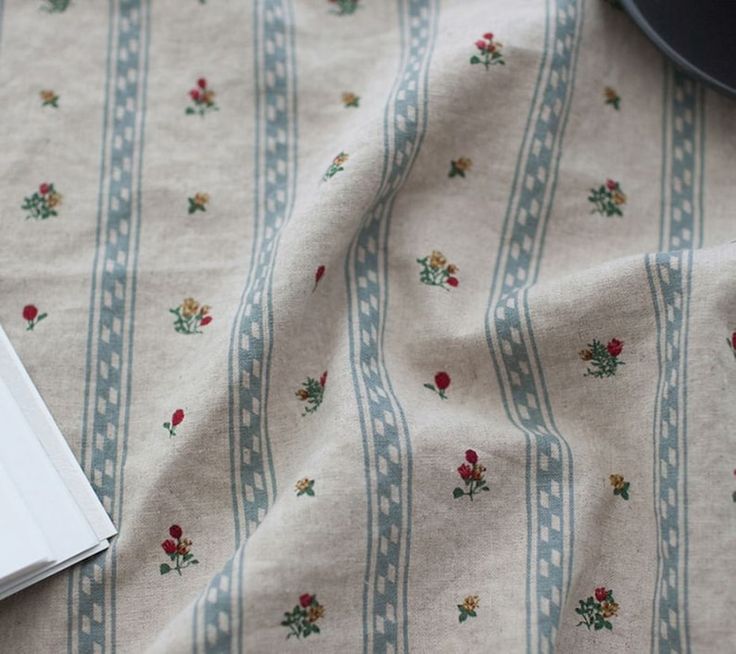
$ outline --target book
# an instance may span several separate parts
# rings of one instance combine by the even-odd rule
[[[0,600],[107,548],[110,540],[117,532],[114,526],[4,332],[0,326],[0,534]]]

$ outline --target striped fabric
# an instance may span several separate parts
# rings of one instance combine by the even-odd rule
[[[735,105],[667,64],[615,3],[602,0],[251,0],[0,0],[0,198],[0,320],[119,531],[109,551],[0,603],[0,650],[21,653],[455,652],[482,651],[534,654],[593,652],[728,652],[736,643],[729,592],[736,579],[732,541],[736,523],[736,409],[728,394],[736,372],[736,261],[732,215]]]

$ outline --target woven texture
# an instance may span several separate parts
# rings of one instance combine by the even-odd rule
[[[516,652],[724,652],[733,649],[733,536],[736,525],[736,407],[728,393],[736,372],[736,257],[732,211],[736,105],[671,68],[612,0],[539,0],[0,0],[0,226],[0,320],[119,531],[110,551],[0,603],[1,648],[17,653]]]

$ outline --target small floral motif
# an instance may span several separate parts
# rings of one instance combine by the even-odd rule
[[[170,422],[163,423],[163,428],[169,432],[170,437],[176,436],[176,427],[180,425],[183,421],[185,417],[184,411],[181,409],[176,409],[173,413]]]
[[[477,609],[479,605],[479,595],[469,595],[464,598],[463,603],[457,605],[459,612],[458,620],[461,623],[465,622],[469,617],[477,617]]]
[[[482,39],[477,40],[474,44],[479,52],[470,58],[470,64],[483,64],[487,71],[491,65],[505,65],[505,61],[503,56],[500,51],[503,46],[500,42],[494,41],[494,35],[490,32],[484,34]]]
[[[622,475],[616,474],[611,474],[609,477],[610,484],[614,487],[614,495],[618,495],[622,497],[622,499],[627,500],[629,499],[629,492],[630,482],[626,481]]]
[[[736,332],[733,332],[730,339],[727,339],[727,342],[735,358],[736,358]]]
[[[304,412],[301,416],[306,416],[307,414],[316,412],[323,400],[325,387],[327,378],[327,371],[324,371],[318,380],[309,376],[295,395],[302,401],[307,403]]]
[[[451,177],[460,176],[464,178],[467,171],[469,171],[472,166],[472,162],[469,158],[461,157],[457,160],[451,160],[451,167],[448,176]]]
[[[208,88],[207,81],[204,77],[197,80],[197,87],[190,90],[189,95],[193,104],[186,108],[185,113],[189,115],[197,114],[203,117],[208,113],[214,111],[218,111],[219,109],[214,100],[215,92]]]
[[[294,635],[297,639],[308,637],[311,633],[320,633],[320,629],[316,622],[325,615],[325,608],[317,600],[316,595],[312,595],[307,592],[299,596],[299,602],[291,612],[284,612],[285,619],[281,622],[282,626],[288,627],[289,631],[286,637],[287,639]]]
[[[62,196],[56,191],[53,183],[40,183],[38,191],[29,196],[25,197],[21,209],[28,212],[26,218],[43,219],[58,215],[56,208],[61,204]]]
[[[478,463],[478,455],[474,450],[470,449],[465,452],[465,462],[458,467],[457,472],[463,480],[466,488],[456,487],[453,491],[453,497],[457,499],[467,495],[473,502],[473,496],[480,491],[490,491],[485,478],[486,467]]]
[[[611,87],[606,86],[604,92],[605,104],[613,106],[615,110],[620,110],[620,105],[621,99],[617,92]]]
[[[349,155],[344,152],[340,152],[334,159],[323,176],[323,181],[327,181],[339,172],[344,170],[343,164],[348,161]]]
[[[50,106],[58,109],[59,96],[52,90],[42,90],[39,94],[42,101],[42,107]]]
[[[358,8],[358,4],[359,0],[327,0],[332,4],[336,6],[332,9],[331,8],[331,13],[335,13],[338,15],[349,15],[354,13]]]
[[[70,4],[70,0],[46,0],[46,4],[41,7],[42,10],[51,13],[60,13],[65,11]]]
[[[429,383],[425,383],[424,387],[436,392],[442,399],[448,399],[445,392],[451,383],[451,379],[448,373],[441,371],[435,374],[434,379],[434,384]]]
[[[459,269],[455,264],[448,264],[445,256],[439,251],[433,250],[431,254],[425,257],[417,259],[416,262],[423,267],[420,273],[420,282],[432,286],[438,286],[446,290],[449,290],[448,286],[453,288],[459,286],[459,281],[456,275]]]
[[[297,492],[297,496],[307,495],[311,497],[315,496],[314,488],[315,480],[311,480],[307,478],[303,478],[298,481],[295,485]]]
[[[192,197],[188,198],[189,205],[188,212],[189,214],[193,214],[199,211],[206,212],[206,206],[210,199],[208,193],[197,193]]]
[[[315,271],[314,280],[314,284],[312,292],[316,291],[318,285],[325,273],[326,269],[324,265],[319,265]]]
[[[199,562],[191,552],[192,540],[188,538],[183,538],[183,529],[178,525],[172,525],[169,529],[169,535],[172,537],[165,540],[161,543],[161,547],[168,556],[173,566],[168,563],[164,563],[160,564],[160,574],[163,575],[175,570],[181,576],[181,570],[192,565],[197,565]]]
[[[597,587],[594,592],[594,596],[587,597],[587,600],[579,600],[579,608],[575,608],[575,612],[581,616],[582,620],[576,626],[585,625],[589,631],[592,628],[597,631],[603,629],[612,630],[612,624],[608,619],[616,616],[620,607],[615,601],[613,595],[613,591],[604,587]]]
[[[197,301],[190,297],[184,299],[180,306],[168,310],[175,315],[174,327],[176,332],[184,334],[199,334],[203,333],[200,328],[212,323],[212,318],[209,314],[210,308],[208,305],[200,305]]]
[[[626,203],[627,198],[621,189],[620,183],[611,179],[607,179],[605,185],[600,185],[599,189],[591,188],[588,199],[594,206],[590,213],[597,213],[609,217],[614,215],[623,216],[623,213],[620,207]]]
[[[47,317],[47,313],[43,313],[39,315],[38,309],[35,305],[29,304],[24,307],[22,313],[23,319],[26,321],[27,325],[26,329],[29,331],[33,330],[38,323],[39,322]]]
[[[341,98],[345,108],[353,107],[358,108],[359,106],[360,97],[351,92],[343,92]]]
[[[618,358],[621,354],[623,349],[624,343],[618,339],[612,338],[605,347],[598,339],[593,339],[592,343],[587,345],[587,349],[579,351],[579,358],[593,366],[587,368],[584,376],[589,376],[601,378],[615,375],[619,365],[625,365],[625,363]]]

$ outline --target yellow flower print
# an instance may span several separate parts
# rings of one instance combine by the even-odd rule
[[[185,298],[181,305],[181,312],[184,317],[188,318],[196,314],[199,308],[199,303],[195,299],[191,298]]]

